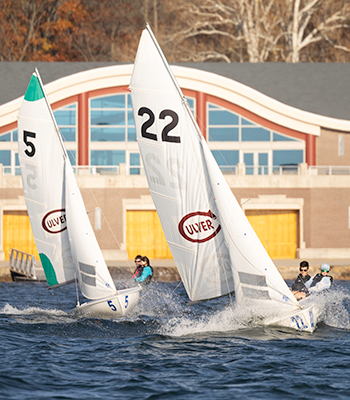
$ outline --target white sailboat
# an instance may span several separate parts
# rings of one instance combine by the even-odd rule
[[[104,259],[90,223],[65,147],[42,83],[39,73],[36,69],[32,76],[18,116],[18,134],[19,156],[25,199],[35,241],[49,287],[55,287],[78,281],[82,295],[92,301],[77,305],[74,311],[85,316],[103,318],[120,318],[132,310],[139,300],[140,286],[117,291]]]
[[[142,34],[135,61],[130,87],[138,142],[151,194],[163,228],[167,241],[189,297],[191,301],[199,301],[226,295],[234,290],[237,304],[259,305],[269,312],[264,319],[264,324],[275,324],[312,332],[321,313],[310,299],[297,302],[254,231],[228,185],[215,160],[196,122],[185,98],[148,24]]]

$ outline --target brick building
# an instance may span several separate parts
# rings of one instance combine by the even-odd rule
[[[173,70],[215,157],[235,195],[272,258],[350,258],[350,77],[348,64],[238,64],[206,63],[173,66]],[[133,65],[98,63],[0,63],[0,76],[2,87],[0,94],[0,202],[0,258],[7,258],[10,247],[36,254],[24,200],[18,161],[17,140],[17,114],[35,65],[41,74],[79,184],[96,235],[106,259],[111,260],[133,258],[137,253],[146,254],[151,258],[171,258],[149,191],[138,149],[128,86]]]

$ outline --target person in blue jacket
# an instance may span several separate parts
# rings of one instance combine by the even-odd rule
[[[150,265],[150,261],[149,261],[148,257],[145,256],[141,258],[141,267],[137,275],[134,279],[136,280],[136,282],[147,284],[151,282],[153,275],[153,269]]]

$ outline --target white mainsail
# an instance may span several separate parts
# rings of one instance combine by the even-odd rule
[[[233,291],[234,286],[229,253],[222,230],[217,218],[218,213],[208,177],[203,166],[203,158],[199,143],[202,139],[187,114],[187,107],[174,89],[174,85],[147,31],[143,31],[141,40],[136,58],[130,86],[138,142],[150,189],[167,241],[190,299],[194,301],[217,297]]]
[[[227,183],[205,141],[190,111],[186,101],[149,27],[142,34],[136,58],[130,86],[138,142],[150,189],[166,238],[190,299],[195,300],[207,299],[229,293],[234,287],[237,301],[241,302],[245,299],[252,299],[274,300],[298,308],[298,304],[252,228]]]
[[[71,254],[67,231],[64,177],[64,154],[40,83],[37,74],[33,73],[18,116],[18,151],[22,177],[24,193],[28,212],[35,241],[47,281],[50,286],[61,284],[74,280],[75,270]]]

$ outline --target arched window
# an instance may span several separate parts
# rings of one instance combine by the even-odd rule
[[[245,164],[246,174],[266,174],[286,172],[296,173],[298,169],[298,164],[304,162],[305,156],[305,141],[291,137],[258,124],[230,110],[208,102],[207,104],[208,136],[208,144],[215,158],[223,172],[235,173],[237,163]]]

